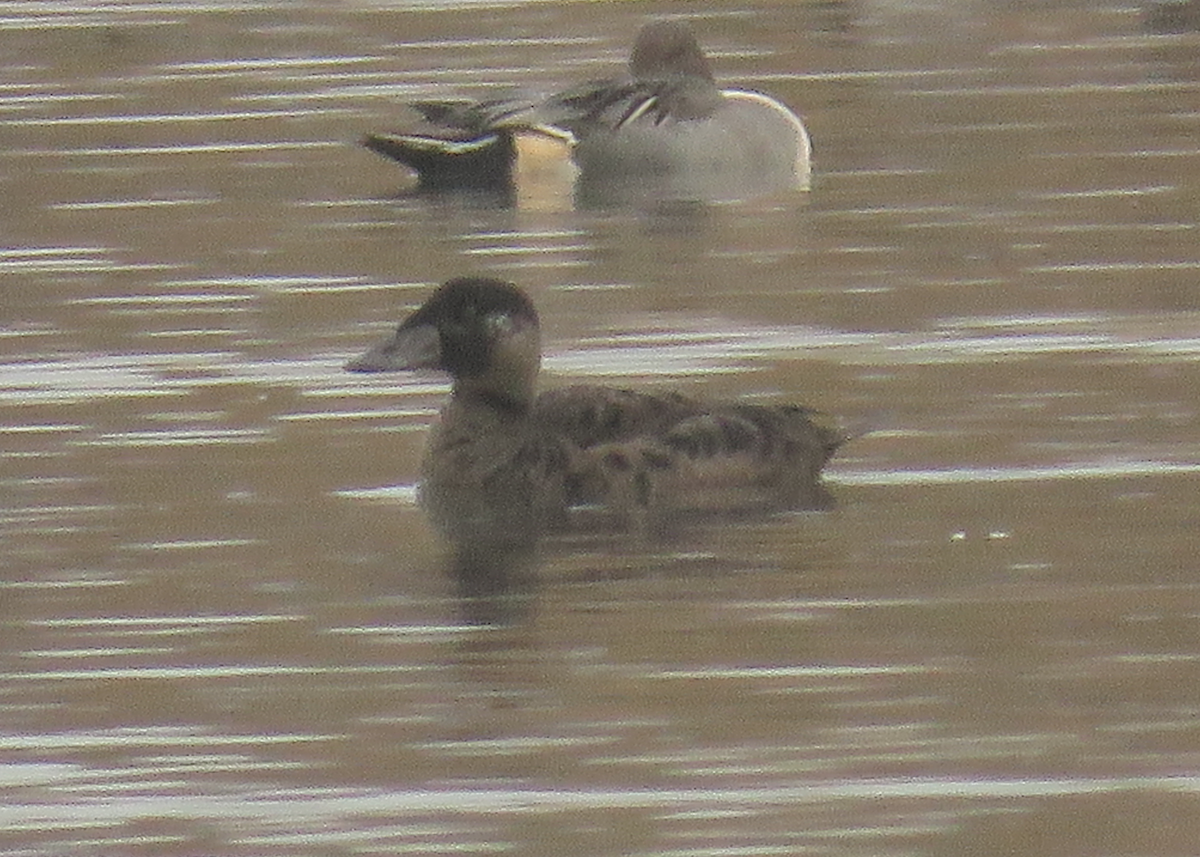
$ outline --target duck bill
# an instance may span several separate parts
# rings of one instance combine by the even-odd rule
[[[408,371],[422,369],[437,369],[441,367],[440,339],[436,327],[424,324],[403,325],[391,336],[345,364],[346,371],[367,372]]]

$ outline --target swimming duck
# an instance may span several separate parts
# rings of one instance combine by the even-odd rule
[[[507,533],[518,539],[569,525],[573,507],[599,504],[631,531],[653,531],[677,513],[789,508],[822,509],[833,502],[820,480],[821,469],[847,435],[817,423],[814,412],[801,406],[705,402],[671,392],[649,392],[581,385],[536,392],[541,353],[538,315],[529,297],[513,284],[493,279],[468,277],[445,282],[385,340],[345,365],[353,372],[435,369],[451,374],[452,393],[427,443],[419,499],[436,526],[455,540]]]
[[[720,88],[690,27],[680,20],[660,20],[647,23],[637,35],[626,76],[585,83],[540,101],[515,99],[484,102],[428,101],[411,105],[424,117],[424,125],[411,133],[366,135],[363,145],[414,168],[424,186],[470,185],[491,187],[511,182],[521,140],[530,136],[550,137],[568,144],[583,184],[662,177],[675,180],[666,189],[710,195],[749,195],[783,187],[808,187],[811,149],[809,137],[800,119],[781,102],[755,91]]]

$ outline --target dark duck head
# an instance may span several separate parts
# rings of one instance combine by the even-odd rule
[[[466,277],[448,280],[387,339],[345,365],[349,371],[370,372],[437,369],[452,375],[455,397],[482,397],[495,406],[526,412],[534,399],[541,349],[538,316],[530,299],[518,287],[495,279]]]
[[[706,57],[690,27],[682,21],[665,19],[649,22],[638,32],[629,63],[629,72],[635,78],[659,78],[680,75],[702,78],[711,82],[714,78]]]

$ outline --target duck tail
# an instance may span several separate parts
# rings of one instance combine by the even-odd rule
[[[361,145],[378,154],[396,161],[416,172],[421,186],[427,188],[478,188],[491,189],[505,187],[511,183],[515,151],[511,135],[505,132],[491,132],[477,135],[451,135],[388,133],[371,133],[362,138]]]

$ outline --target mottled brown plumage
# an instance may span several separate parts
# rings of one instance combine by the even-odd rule
[[[653,527],[676,513],[764,508],[827,508],[832,500],[820,481],[820,470],[846,436],[814,421],[814,412],[800,406],[702,402],[679,394],[578,385],[536,394],[540,343],[537,313],[526,295],[511,284],[483,278],[460,278],[445,283],[386,340],[346,365],[350,371],[441,369],[453,376],[453,392],[430,439],[422,467],[421,499],[436,525],[456,539],[507,532],[518,539],[567,524],[571,507],[599,504],[635,529]]]

